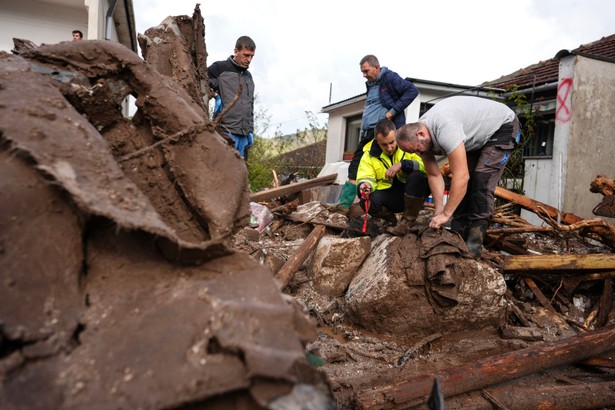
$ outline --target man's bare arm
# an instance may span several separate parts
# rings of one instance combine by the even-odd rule
[[[442,213],[435,215],[430,223],[430,227],[437,228],[448,222],[464,197],[467,189],[469,178],[469,171],[467,165],[466,153],[464,144],[461,144],[448,155],[448,159],[452,176],[451,183],[451,187],[448,200]],[[442,186],[438,193],[442,198],[444,185],[442,181]],[[432,192],[435,203],[436,195],[433,187]]]

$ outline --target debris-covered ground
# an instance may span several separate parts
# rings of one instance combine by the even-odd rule
[[[330,381],[338,408],[403,408],[411,406],[402,394],[381,402],[370,397],[369,392],[383,386],[392,386],[420,374],[430,375],[476,361],[549,343],[554,343],[614,323],[615,319],[611,313],[612,297],[602,309],[602,323],[597,324],[595,310],[610,287],[610,273],[590,280],[583,275],[556,273],[549,278],[503,271],[504,252],[486,248],[480,262],[469,260],[460,252],[448,250],[452,262],[440,262],[442,266],[456,265],[459,282],[472,282],[470,286],[459,285],[456,305],[450,301],[448,306],[426,296],[433,284],[419,281],[425,273],[418,264],[404,264],[403,260],[424,260],[427,253],[415,254],[426,240],[424,224],[431,213],[429,207],[422,211],[419,226],[407,238],[396,238],[386,234],[376,234],[384,222],[370,219],[371,236],[360,234],[362,220],[350,222],[357,230],[345,229],[347,217],[317,201],[301,205],[296,202],[280,207],[275,201],[267,205],[277,211],[271,225],[248,228],[235,237],[235,245],[277,272],[300,252],[314,226],[328,225],[326,232],[283,290],[293,297],[319,329],[318,337],[306,347]],[[446,400],[446,408],[536,408],[545,403],[554,403],[542,408],[612,408],[615,402],[613,361],[607,352],[603,360],[573,365],[577,360],[564,361],[569,366],[554,366],[540,363],[524,377],[509,381],[505,378],[484,383],[481,388]],[[557,238],[553,233],[523,233],[507,237],[530,254],[609,254],[611,250],[599,242],[585,239],[577,235]],[[496,215],[493,229],[505,229],[506,220],[514,219],[517,226],[525,221],[507,212],[508,206],[502,206]],[[552,309],[542,306],[535,295],[542,289],[552,300]],[[582,398],[586,393],[594,397],[593,387],[600,394],[601,399]],[[411,284],[413,279],[424,295],[417,295]],[[366,274],[374,284],[368,284],[359,278]],[[449,288],[442,295],[455,298]],[[447,319],[455,308],[461,313]],[[527,396],[526,400],[517,400],[520,394]],[[353,293],[367,293],[359,298]]]
[[[203,19],[197,6],[194,16],[169,18],[139,38],[147,63],[124,47],[105,41],[70,42],[38,47],[26,41],[16,41],[18,56],[0,52],[0,337],[0,409],[142,408],[147,409],[331,409],[423,407],[437,377],[447,408],[613,408],[615,389],[612,278],[613,227],[603,221],[565,220],[560,224],[547,214],[548,227],[530,227],[504,204],[494,217],[481,261],[470,258],[458,235],[424,228],[431,209],[425,208],[414,231],[401,238],[382,233],[382,221],[370,220],[363,234],[361,216],[351,218],[318,201],[291,202],[255,201],[248,188],[246,164],[209,121],[201,87],[206,83]],[[531,267],[539,254],[573,256],[557,269]],[[129,93],[135,97],[138,110],[132,118],[123,117],[119,104]],[[505,255],[531,256],[526,261]]]

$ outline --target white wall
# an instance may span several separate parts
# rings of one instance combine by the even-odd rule
[[[615,128],[615,116],[610,115],[615,103],[615,64],[608,62],[572,55],[561,59],[558,83],[553,159],[535,159],[525,160],[524,192],[526,196],[556,208],[564,212],[574,214],[582,218],[591,218],[595,217],[591,211],[602,199],[602,195],[589,192],[591,181],[599,174],[605,175],[609,178],[615,178],[615,140],[613,132]],[[544,225],[543,221],[533,213],[523,210],[521,216],[534,225]],[[612,223],[615,219],[601,217]]]
[[[615,117],[612,113],[615,109],[615,63],[578,56],[574,56],[574,75],[571,93],[571,113],[569,122],[568,159],[566,163],[567,172],[563,197],[563,210],[577,215],[583,218],[595,217],[591,211],[603,198],[601,194],[589,192],[591,181],[599,174],[615,179]],[[614,218],[604,218],[613,224]]]
[[[87,40],[88,26],[88,13],[83,1],[79,2],[80,6],[73,7],[57,4],[50,4],[41,2],[18,0],[1,0],[0,5],[0,50],[9,52],[13,47],[13,38],[20,38],[29,40],[38,45],[55,43],[72,40],[72,30],[77,29],[82,31]]]
[[[555,207],[557,202],[557,193],[551,180],[551,175],[557,175],[557,171],[552,169],[555,161],[549,158],[542,158],[538,159],[525,159],[525,172],[523,184],[524,194],[527,197],[549,205]],[[521,217],[534,225],[540,226],[544,224],[542,220],[531,211],[521,210]]]

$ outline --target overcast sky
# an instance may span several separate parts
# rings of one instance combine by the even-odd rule
[[[359,61],[366,54],[375,54],[382,64],[402,76],[465,85],[477,85],[554,56],[561,49],[571,49],[615,33],[615,0],[446,0],[412,1],[315,0],[300,2],[289,0],[201,1],[201,12],[205,21],[205,38],[208,54],[208,64],[227,58],[233,51],[235,40],[242,35],[250,35],[258,45],[250,69],[254,77],[260,105],[271,117],[272,125],[266,134],[273,135],[277,128],[286,134],[309,126],[304,111],[319,113],[323,106],[361,94],[365,91],[364,80],[359,70]],[[196,1],[182,0],[133,0],[137,32],[142,33],[163,21],[167,16],[192,15]],[[317,114],[320,124],[326,123],[327,115]]]

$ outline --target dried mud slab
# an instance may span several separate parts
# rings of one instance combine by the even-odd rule
[[[200,109],[179,86],[157,73],[126,48],[110,42],[87,41],[80,45],[67,43],[36,48],[16,56],[0,53],[0,236],[0,261],[3,267],[0,285],[0,409],[126,408],[175,408],[195,406],[210,408],[292,408],[307,400],[321,408],[329,408],[329,387],[305,359],[303,344],[314,337],[302,316],[282,298],[270,271],[243,253],[233,251],[224,241],[249,215],[245,164],[213,130]],[[117,106],[128,91],[136,95],[139,109],[133,120],[123,118]]]
[[[249,191],[247,185],[247,170],[244,163],[233,148],[216,132],[203,111],[181,87],[152,68],[131,51],[116,43],[100,41],[89,41],[82,45],[68,42],[50,46],[44,46],[22,53],[36,71],[48,72],[68,100],[78,99],[80,110],[111,143],[114,155],[130,178],[134,169],[140,174],[157,165],[156,150],[164,159],[159,179],[166,179],[162,184],[170,183],[176,194],[175,200],[151,196],[150,201],[168,225],[182,218],[167,218],[168,210],[181,205],[194,217],[175,229],[177,235],[189,230],[192,237],[202,235],[204,241],[228,238],[235,228],[247,223],[249,216]],[[118,109],[113,104],[127,96],[129,92],[136,96],[137,111],[134,121],[122,118]],[[144,182],[142,174],[138,182],[142,188],[155,186],[159,180]],[[102,110],[97,108],[106,97],[110,109]],[[79,74],[66,73],[70,68]]]
[[[204,112],[208,114],[209,86],[206,65],[207,52],[204,40],[205,32],[204,21],[197,3],[192,18],[185,16],[169,16],[157,26],[149,28],[144,34],[139,34],[138,39],[144,60],[162,74],[172,79],[186,90],[195,103],[199,105]]]
[[[0,318],[0,351],[3,365],[11,369],[19,366],[27,359],[43,358],[60,352],[70,347],[73,334],[83,310],[80,284],[84,253],[82,242],[83,223],[76,208],[66,201],[65,194],[53,188],[50,181],[45,181],[26,159],[20,158],[0,147],[0,196],[2,204],[0,208]],[[14,343],[22,343],[26,346],[21,351],[12,347]]]

